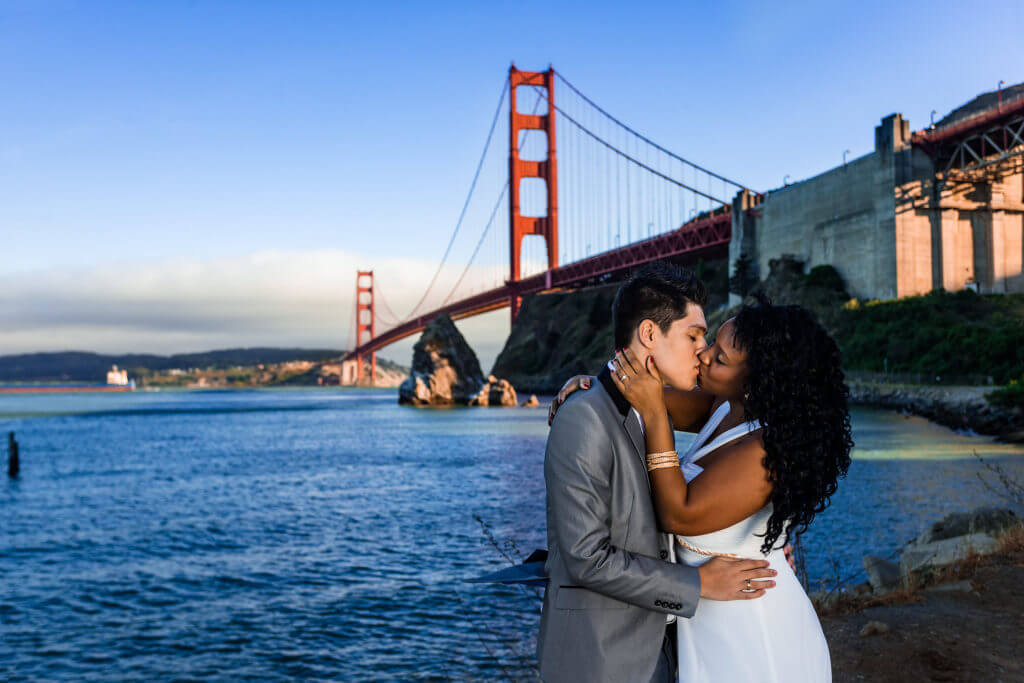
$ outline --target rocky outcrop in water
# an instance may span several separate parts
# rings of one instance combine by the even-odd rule
[[[441,315],[429,323],[414,347],[412,367],[409,376],[399,387],[399,404],[424,406],[428,405],[517,406],[516,391],[508,381],[491,376],[485,380],[475,353],[447,315]]]
[[[508,380],[496,378],[491,374],[478,394],[470,400],[469,405],[474,406],[515,407],[517,403],[516,391]]]
[[[484,383],[484,378],[476,356],[448,315],[441,315],[429,323],[414,347],[413,360],[409,376],[399,387],[399,403],[413,405],[468,405],[479,393]]]

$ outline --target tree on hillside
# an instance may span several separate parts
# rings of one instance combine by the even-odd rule
[[[746,252],[741,252],[734,264],[733,273],[729,279],[729,291],[742,297],[746,296],[751,290],[757,282],[754,272],[754,265],[752,260]]]

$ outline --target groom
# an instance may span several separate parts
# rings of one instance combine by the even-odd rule
[[[646,471],[643,424],[611,380],[607,367],[598,377],[601,387],[573,394],[557,412],[548,438],[545,457],[548,541],[547,582],[537,648],[540,673],[544,681],[626,682],[673,681],[675,677],[675,650],[666,623],[693,616],[699,599],[724,600],[750,599],[764,592],[744,592],[749,580],[771,577],[767,561],[713,559],[698,568],[669,562],[670,536],[659,532]],[[612,307],[616,346],[633,348],[638,358],[653,356],[663,378],[672,386],[688,390],[695,386],[699,365],[697,354],[705,345],[706,324],[702,308],[707,299],[704,285],[691,272],[661,263],[651,263],[635,272],[617,293]],[[656,323],[645,338],[637,333],[645,320]]]

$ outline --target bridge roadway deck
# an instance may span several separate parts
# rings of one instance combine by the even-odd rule
[[[454,320],[461,319],[508,307],[512,298],[549,291],[578,287],[606,276],[613,276],[650,261],[664,259],[697,258],[727,251],[731,235],[731,210],[724,208],[716,213],[687,223],[679,229],[516,281],[444,306],[409,320],[380,334],[375,338],[351,351],[345,357],[345,361],[369,354],[421,331],[437,316],[446,313]]]

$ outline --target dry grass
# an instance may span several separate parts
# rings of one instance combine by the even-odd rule
[[[891,592],[879,595],[859,595],[849,592],[844,592],[833,595],[828,600],[812,600],[819,617],[832,617],[855,613],[869,608],[921,602],[925,600],[921,594],[923,590],[938,585],[954,581],[972,580],[979,567],[1003,561],[1002,552],[989,555],[984,555],[973,552],[956,564],[913,573],[908,583]],[[1024,542],[1024,529],[1019,539]]]
[[[1024,553],[1024,522],[1019,524],[1004,531],[998,539],[1000,544],[999,552],[1007,554],[1017,554]]]

